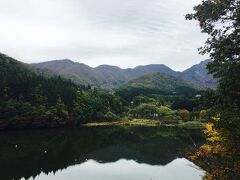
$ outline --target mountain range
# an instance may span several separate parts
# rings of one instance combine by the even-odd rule
[[[176,78],[183,81],[190,86],[198,89],[215,88],[217,84],[217,80],[207,73],[206,65],[212,60],[206,60],[187,69],[181,72],[173,70],[165,65],[161,64],[154,64],[139,66],[132,68],[123,69],[116,66],[105,65],[101,65],[95,68],[89,66],[82,63],[74,62],[68,59],[64,59],[62,60],[56,60],[40,63],[30,64],[31,67],[38,71],[52,72],[65,78],[70,79],[77,84],[90,85],[105,89],[113,89],[129,81],[136,79],[146,78],[145,74],[146,75],[156,73],[163,73],[166,75]],[[157,77],[155,75],[149,77]]]

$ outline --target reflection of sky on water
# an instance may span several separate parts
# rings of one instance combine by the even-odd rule
[[[77,180],[81,179],[86,180],[98,180],[96,179],[103,180],[157,180],[161,179],[166,180],[174,180],[178,179],[187,180],[198,180],[202,179],[204,172],[191,162],[183,158],[178,158],[164,166],[152,165],[144,164],[140,164],[132,160],[128,160],[122,159],[117,161],[113,163],[106,163],[102,164],[97,162],[93,160],[89,160],[79,165],[71,166],[61,171],[57,171],[55,174],[51,173],[47,175],[47,174],[42,173],[34,179],[39,180]]]
[[[15,131],[0,133],[0,158],[1,180],[14,179],[59,180],[145,180],[156,179],[161,180],[178,179],[182,180],[189,179],[193,180],[200,179],[202,172],[197,170],[192,163],[183,158],[192,153],[198,147],[202,145],[203,139],[199,130],[185,130],[177,128],[145,127],[111,127],[98,127],[96,128],[70,128],[50,130],[28,131]],[[197,147],[194,146],[192,140],[196,143]],[[18,148],[14,147],[18,144]]]

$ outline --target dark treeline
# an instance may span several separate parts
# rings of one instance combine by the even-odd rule
[[[82,123],[86,121],[99,120],[105,120],[117,118],[116,114],[120,114],[122,110],[120,98],[109,93],[87,87],[76,85],[70,81],[57,76],[55,77],[47,77],[37,74],[28,68],[28,66],[0,53],[0,128],[16,128],[39,127],[52,127],[64,125],[70,125]]]

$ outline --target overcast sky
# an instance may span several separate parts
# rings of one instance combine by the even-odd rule
[[[197,21],[186,21],[184,17],[185,13],[192,12],[192,6],[199,4],[202,0],[0,0],[0,51],[19,60],[29,63],[68,58],[78,62],[84,63],[94,67],[101,64],[117,65],[123,68],[146,64],[165,64],[176,70],[183,70],[207,58],[198,54],[197,48],[201,46],[206,39],[206,35],[200,33]]]

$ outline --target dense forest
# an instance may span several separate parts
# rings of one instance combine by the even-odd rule
[[[141,82],[145,81],[145,77],[129,82],[129,84],[124,85],[113,91],[109,91],[98,89],[89,85],[88,86],[78,85],[69,80],[45,71],[33,69],[27,65],[3,54],[0,54],[0,110],[1,114],[0,119],[0,125],[1,129],[16,128],[28,128],[51,127],[78,125],[84,123],[95,121],[112,121],[127,118],[136,118],[155,119],[167,123],[177,123],[181,120],[185,121],[189,121],[197,118],[199,113],[195,111],[198,109],[197,102],[200,99],[195,97],[198,91],[183,83],[182,81],[170,76],[161,73],[160,72],[146,77],[149,78],[149,86],[142,86]],[[150,85],[158,83],[158,87]],[[135,83],[140,81],[141,84]],[[150,81],[153,77],[153,82]],[[134,82],[134,85],[130,85]]]
[[[57,76],[55,77],[47,77],[43,75],[37,74],[33,71],[25,64],[19,62],[5,55],[1,54],[0,57],[0,110],[1,114],[0,119],[0,128],[18,128],[41,127],[53,127],[65,125],[70,125],[82,123],[86,121],[97,120],[105,120],[115,118],[115,113],[122,113],[122,108],[120,98],[104,91],[99,91],[90,87],[87,87],[76,85],[70,81]]]

